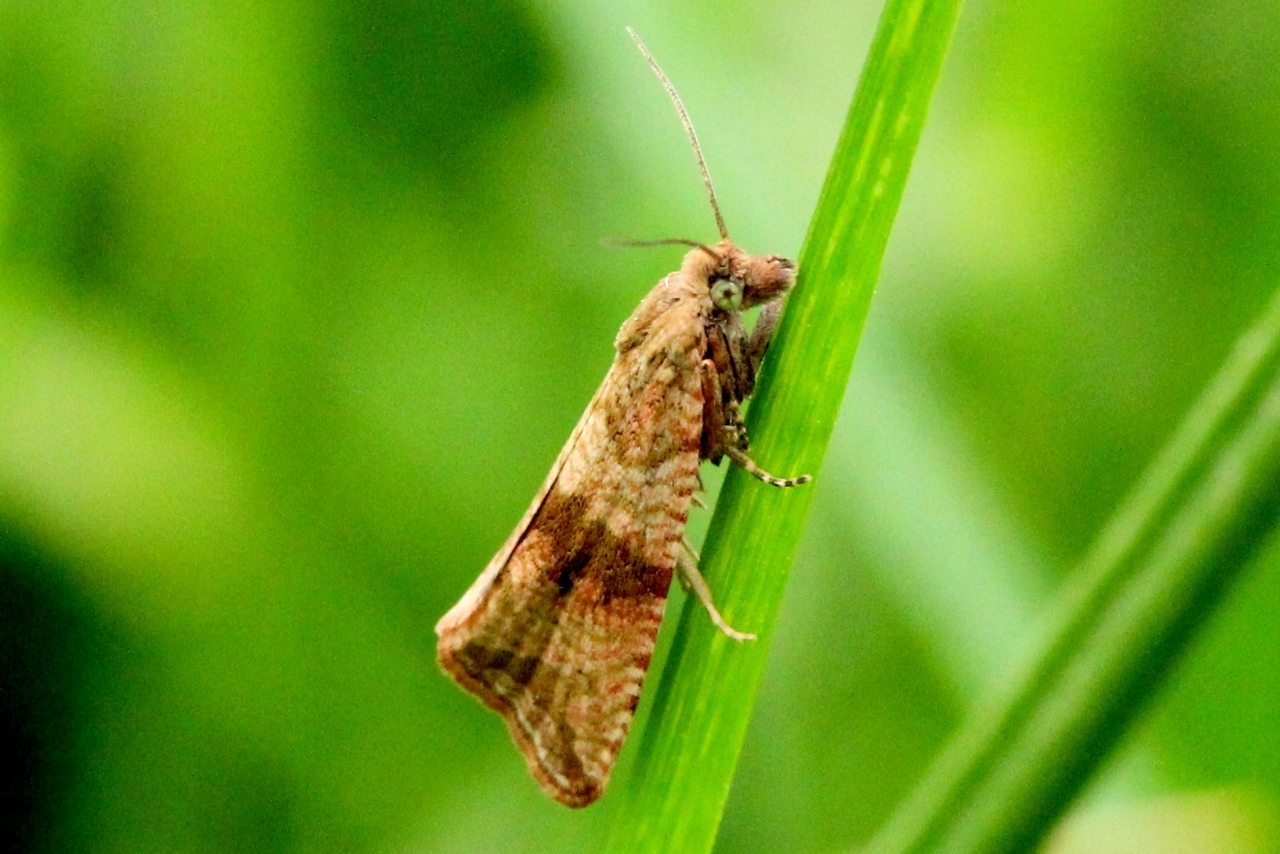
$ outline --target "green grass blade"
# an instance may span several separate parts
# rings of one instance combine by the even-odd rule
[[[1094,771],[1234,577],[1265,542],[1276,521],[1280,494],[1280,293],[1247,334],[1103,532],[1058,603],[1044,643],[1007,690],[973,715],[914,793],[870,848],[879,854],[915,852],[1003,852],[1033,850]]]
[[[959,0],[890,0],[884,11],[800,258],[800,277],[766,364],[749,419],[754,456],[765,469],[784,476],[808,472],[818,472],[851,369],[878,272],[934,87],[959,8]],[[702,568],[729,623],[762,636],[757,643],[738,644],[717,633],[703,609],[691,604],[681,617],[631,777],[618,782],[619,812],[615,814],[610,852],[707,851],[712,847],[747,727],[786,579],[815,487],[780,490],[763,485],[738,470],[729,471],[707,538]]]

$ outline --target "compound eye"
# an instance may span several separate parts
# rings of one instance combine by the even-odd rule
[[[742,301],[743,289],[741,284],[730,279],[722,279],[713,284],[711,291],[713,302],[717,307],[725,311],[739,311]]]

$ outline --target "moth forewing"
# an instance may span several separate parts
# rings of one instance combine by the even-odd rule
[[[712,247],[694,243],[678,270],[666,276],[651,290],[617,334],[613,364],[515,531],[465,595],[437,624],[439,662],[446,672],[501,715],[535,778],[550,795],[570,807],[586,806],[602,794],[632,720],[652,654],[673,573],[703,602],[717,626],[736,641],[754,637],[731,628],[715,608],[683,533],[697,489],[699,462],[727,457],[767,483],[790,487],[809,478],[777,479],[751,462],[740,406],[752,392],[781,299],[794,283],[794,263],[778,256],[748,256],[726,237]],[[672,96],[694,146],[723,235],[723,226],[692,126],[671,84],[633,33],[639,47]],[[767,306],[755,332],[748,335],[738,312],[755,305]]]
[[[486,571],[489,578],[468,593],[466,606],[455,609],[440,626],[439,656],[444,669],[503,716],[536,779],[558,800],[575,807],[592,802],[603,789],[629,726],[654,646],[693,493],[698,484],[701,403],[696,361],[702,335],[696,312],[674,276],[653,291],[633,317],[631,342],[619,354],[523,523]]]

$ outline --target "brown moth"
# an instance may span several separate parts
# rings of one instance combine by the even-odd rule
[[[730,627],[716,609],[684,534],[703,458],[717,464],[725,456],[766,483],[785,488],[809,481],[808,475],[787,480],[765,473],[751,459],[739,404],[752,393],[757,372],[795,274],[795,264],[779,256],[749,256],[729,240],[695,133],[675,90],[635,33],[627,30],[671,96],[695,152],[722,238],[714,247],[691,241],[659,241],[691,245],[679,270],[661,279],[622,327],[615,340],[616,358],[522,520],[470,589],[437,624],[439,664],[456,681],[503,717],[532,774],[550,796],[570,807],[588,806],[602,794],[630,725],[656,641],[673,572],[705,606],[714,624],[735,641],[755,638]],[[746,332],[739,311],[764,304],[754,332]]]

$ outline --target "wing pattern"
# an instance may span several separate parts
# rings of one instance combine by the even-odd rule
[[[570,806],[586,806],[602,793],[630,725],[657,636],[694,490],[700,487],[697,473],[703,421],[703,393],[698,367],[707,347],[704,326],[707,301],[675,273],[655,287],[618,335],[616,359],[523,520],[468,593],[437,625],[439,662],[450,675],[501,714],[536,779],[554,798]]]

